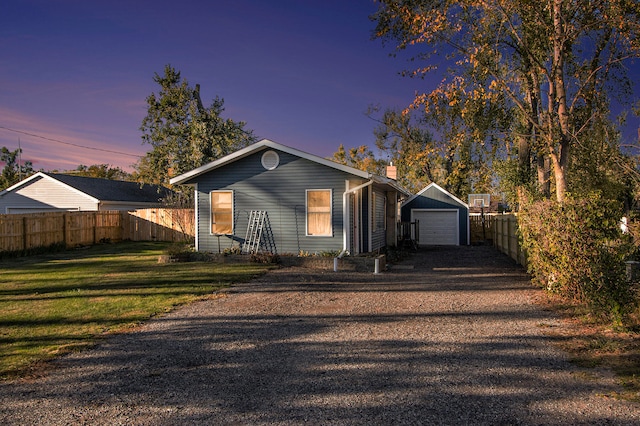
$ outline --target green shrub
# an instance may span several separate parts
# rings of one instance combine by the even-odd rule
[[[223,253],[225,256],[232,255],[238,255],[242,254],[242,250],[240,246],[234,245],[234,246],[227,248],[226,247],[223,251]]]
[[[280,259],[278,255],[273,253],[267,252],[259,252],[250,254],[250,261],[254,263],[267,264],[276,264],[280,262]]]
[[[577,200],[569,196],[562,204],[551,201],[540,201],[522,204],[519,220],[521,242],[528,255],[528,268],[535,281],[551,292],[586,305],[595,314],[621,325],[635,306],[635,300],[631,285],[626,278],[625,261],[633,255],[634,249],[631,239],[620,232],[619,221],[623,215],[620,203],[602,198],[598,193]]]

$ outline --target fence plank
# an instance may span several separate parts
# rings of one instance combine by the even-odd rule
[[[24,249],[23,231],[23,222],[22,217],[13,217],[9,215],[0,215],[0,247],[7,247],[9,251],[16,251]]]

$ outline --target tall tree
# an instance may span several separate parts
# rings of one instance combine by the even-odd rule
[[[4,163],[0,177],[0,190],[5,189],[15,184],[21,180],[33,174],[34,172],[31,161],[26,161],[21,164],[19,160],[21,152],[21,148],[11,151],[5,147],[0,148],[0,163]]]
[[[567,191],[571,190],[570,169],[584,140],[610,124],[610,102],[613,95],[623,95],[630,86],[625,73],[625,66],[631,59],[640,57],[640,4],[633,0],[548,0],[537,2],[526,0],[380,0],[380,6],[373,18],[377,23],[375,36],[397,42],[397,49],[410,49],[412,57],[425,66],[410,70],[411,75],[422,77],[437,68],[436,57],[453,71],[436,90],[416,96],[413,108],[423,107],[427,113],[444,110],[440,106],[456,111],[456,116],[463,118],[463,131],[473,136],[473,143],[496,149],[493,143],[499,143],[504,152],[517,154],[520,177],[525,180],[535,173],[539,181],[539,188],[543,194],[550,169],[557,201],[562,202]],[[494,115],[501,110],[502,116]]]
[[[148,112],[141,125],[143,143],[151,144],[152,148],[136,165],[136,179],[144,182],[168,185],[170,178],[205,164],[230,153],[255,141],[252,132],[244,129],[245,123],[223,118],[224,100],[216,96],[210,107],[204,107],[200,97],[200,86],[191,87],[181,74],[170,65],[166,65],[162,76],[156,73],[153,80],[161,87],[158,94],[153,93],[147,98]]]

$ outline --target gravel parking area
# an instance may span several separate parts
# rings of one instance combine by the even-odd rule
[[[175,425],[353,424],[416,425],[428,424],[519,425],[590,424],[640,424],[640,406],[606,397],[619,389],[613,379],[606,374],[573,366],[544,331],[564,324],[534,302],[541,292],[532,288],[524,271],[490,247],[430,248],[380,274],[323,271],[288,268],[276,270],[253,282],[232,287],[215,299],[194,303],[148,323],[136,332],[109,337],[92,349],[56,360],[41,378],[0,383],[0,424]]]

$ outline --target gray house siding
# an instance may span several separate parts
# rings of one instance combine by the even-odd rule
[[[386,215],[385,204],[386,195],[385,191],[375,188],[372,191],[373,195],[372,204],[372,208],[374,212],[371,216],[371,236],[372,234],[371,243],[371,251],[381,249],[387,245],[386,238]]]
[[[465,245],[469,244],[468,237],[469,216],[468,207],[460,203],[448,194],[435,187],[430,187],[419,195],[415,197],[402,206],[401,211],[401,221],[406,222],[411,222],[411,211],[415,209],[451,210],[455,209],[459,210],[458,218],[459,234],[459,245]]]
[[[347,180],[351,180],[351,187],[365,182],[347,173],[277,150],[280,159],[278,167],[273,170],[266,170],[261,163],[262,154],[269,149],[266,148],[198,177],[197,183],[198,250],[214,252],[242,244],[245,238],[249,214],[253,210],[267,211],[268,224],[264,241],[272,241],[276,246],[271,250],[281,254],[288,253],[297,254],[301,252],[315,253],[333,250],[340,251],[343,247],[343,197]],[[326,189],[332,191],[332,236],[306,236],[306,191],[310,189]],[[233,190],[234,226],[232,236],[218,236],[211,234],[211,215],[210,192],[218,190]]]
[[[23,187],[7,193],[0,197],[0,213],[27,213],[53,211],[66,210],[70,211],[79,210],[98,210],[98,205],[96,201],[85,195],[73,190],[58,182],[42,178],[38,179]]]

